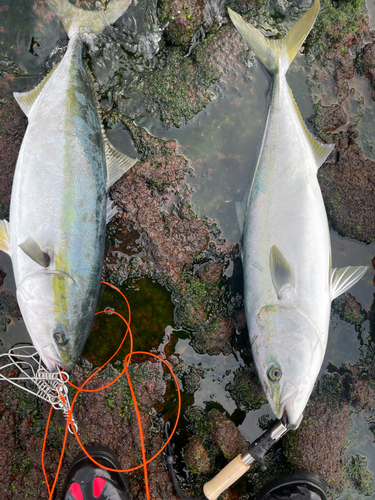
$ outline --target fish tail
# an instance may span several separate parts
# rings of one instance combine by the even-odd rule
[[[48,0],[48,3],[53,10],[60,18],[69,38],[71,38],[80,32],[98,34],[108,26],[114,23],[118,18],[122,16],[130,5],[133,0],[111,0],[105,10],[97,11],[92,11],[84,10],[73,5],[67,0]]]
[[[228,8],[229,14],[233,23],[248,45],[269,72],[272,75],[281,71],[285,73],[314,24],[320,7],[320,1],[316,0],[313,5],[292,28],[282,40],[276,40],[265,37],[260,31],[250,24],[245,21],[240,15]]]

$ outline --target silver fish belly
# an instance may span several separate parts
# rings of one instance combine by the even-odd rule
[[[363,266],[331,271],[331,254],[329,229],[323,200],[317,178],[317,170],[334,148],[330,145],[320,144],[307,130],[287,83],[285,75],[290,63],[313,25],[319,10],[318,0],[282,40],[270,40],[232,11],[229,12],[233,22],[245,40],[273,76],[272,97],[260,153],[249,196],[238,210],[240,220],[243,225],[243,254],[245,310],[253,356],[263,388],[273,411],[279,419],[286,413],[290,425],[298,425],[322,365],[327,343],[331,301],[359,280],[367,269]]]
[[[27,93],[15,95],[21,107],[28,116],[29,122],[19,155],[13,182],[9,223],[0,221],[0,248],[11,256],[17,289],[17,297],[24,320],[33,342],[48,369],[53,371],[59,366],[69,370],[75,365],[90,331],[98,297],[103,262],[107,212],[107,189],[136,162],[115,150],[102,131],[92,79],[82,58],[82,47],[86,31],[99,32],[105,24],[101,13],[81,11],[65,0],[57,3],[64,25],[71,36],[65,57],[37,88]],[[113,2],[116,8],[113,17],[123,13],[131,2]]]

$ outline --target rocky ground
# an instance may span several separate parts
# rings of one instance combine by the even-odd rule
[[[129,39],[123,23],[99,36],[96,55],[87,55],[89,66],[93,68],[105,126],[109,128],[118,123],[130,136],[139,160],[136,166],[111,189],[111,196],[120,210],[109,228],[103,278],[118,286],[146,276],[156,280],[170,291],[174,308],[174,323],[191,333],[191,342],[197,352],[214,354],[232,352],[235,333],[245,329],[241,297],[230,291],[224,271],[240,255],[237,242],[224,242],[214,221],[199,219],[192,209],[188,159],[179,153],[176,141],[156,138],[135,123],[125,103],[137,87],[143,94],[142,113],[157,113],[165,127],[182,126],[208,105],[213,96],[210,86],[220,78],[246,79],[252,58],[226,14],[227,5],[251,19],[255,18],[274,35],[285,32],[283,21],[289,18],[296,20],[310,2],[255,1],[235,0],[229,2],[164,0],[154,11],[147,28],[159,32],[157,44],[144,34]],[[368,80],[371,92],[375,93],[375,33],[370,30],[364,6],[360,0],[352,0],[338,5],[325,2],[317,23],[306,41],[305,52],[309,64],[311,91],[315,96],[316,110],[311,122],[322,141],[335,143],[335,151],[318,173],[331,227],[342,235],[368,242],[375,240],[375,224],[373,206],[375,179],[374,162],[362,153],[358,134],[359,112],[353,115],[348,104],[353,94],[353,79],[356,74]],[[334,304],[334,312],[359,331],[364,321],[369,320],[371,335],[359,364],[339,366],[339,371],[323,377],[308,405],[303,423],[298,431],[290,434],[267,458],[268,470],[265,474],[255,467],[248,477],[222,496],[226,499],[251,497],[268,480],[297,468],[307,468],[323,476],[329,486],[340,491],[352,486],[362,493],[372,485],[365,459],[361,456],[345,457],[350,408],[369,411],[374,405],[373,343],[375,332],[373,307],[367,312],[349,293]],[[48,498],[40,465],[40,454],[49,406],[6,385],[0,394],[1,457],[0,486],[3,498]],[[208,404],[205,408],[185,407],[178,444],[189,473],[183,486],[200,495],[202,484],[231,459],[246,448],[246,442],[225,410]],[[75,408],[75,415],[84,444],[106,444],[116,451],[124,468],[141,463],[138,429],[127,383],[122,379],[111,389],[80,397]],[[10,95],[25,72],[13,60],[0,56],[0,217],[8,218],[12,178],[27,120]],[[169,418],[173,419],[171,385],[158,363],[143,361],[133,365],[132,377],[140,407],[149,456],[156,452],[162,442],[162,401],[166,406]],[[249,355],[246,369],[239,368],[227,390],[242,413],[258,409],[266,402]],[[174,493],[161,457],[148,466],[152,499],[175,499]],[[55,413],[47,442],[47,471],[50,479],[54,477],[63,435],[64,418]],[[4,270],[0,269],[0,331],[20,315],[14,295],[4,284]],[[103,79],[96,64],[109,50],[118,55],[118,66],[111,79]],[[132,499],[145,499],[142,473],[136,472],[130,475]],[[75,440],[69,439],[58,486],[59,491],[70,460],[78,450]],[[62,41],[44,63],[43,71],[47,71],[63,53],[67,41]],[[37,0],[34,11],[47,26],[52,18],[43,0]],[[190,370],[188,394],[192,395],[199,385],[202,372]],[[74,380],[79,383],[92,369],[84,362],[72,372]],[[178,373],[187,372],[170,348],[166,347],[165,354]],[[337,102],[329,105],[322,104],[318,97],[330,88]],[[97,387],[117,373],[114,367],[92,385]],[[129,51],[135,56],[131,65],[128,61]],[[265,420],[261,424],[266,428],[273,423]],[[181,474],[185,465],[177,464]]]

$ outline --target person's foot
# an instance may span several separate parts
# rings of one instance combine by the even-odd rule
[[[130,500],[129,488],[125,473],[110,472],[97,466],[81,451],[74,459],[70,470],[66,479],[61,500]],[[122,469],[115,454],[108,448],[103,446],[87,447],[87,452],[98,462],[107,467],[115,469]]]
[[[321,477],[305,470],[299,470],[290,475],[275,480],[267,484],[257,495],[256,500],[327,500],[326,489],[325,483]]]

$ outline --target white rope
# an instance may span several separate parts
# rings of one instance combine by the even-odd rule
[[[67,372],[62,371],[50,372],[42,365],[40,357],[34,346],[23,345],[11,348],[8,353],[0,354],[0,360],[7,357],[11,362],[0,366],[0,380],[6,381],[23,390],[49,403],[57,410],[62,410],[66,418],[71,409],[68,394],[67,382],[69,381],[69,376]],[[4,376],[3,372],[8,368],[17,368],[20,373],[15,377]],[[36,386],[36,390],[32,390],[25,386],[25,382],[31,382]],[[79,430],[72,414],[72,421],[76,431]],[[69,432],[73,433],[69,423]]]

